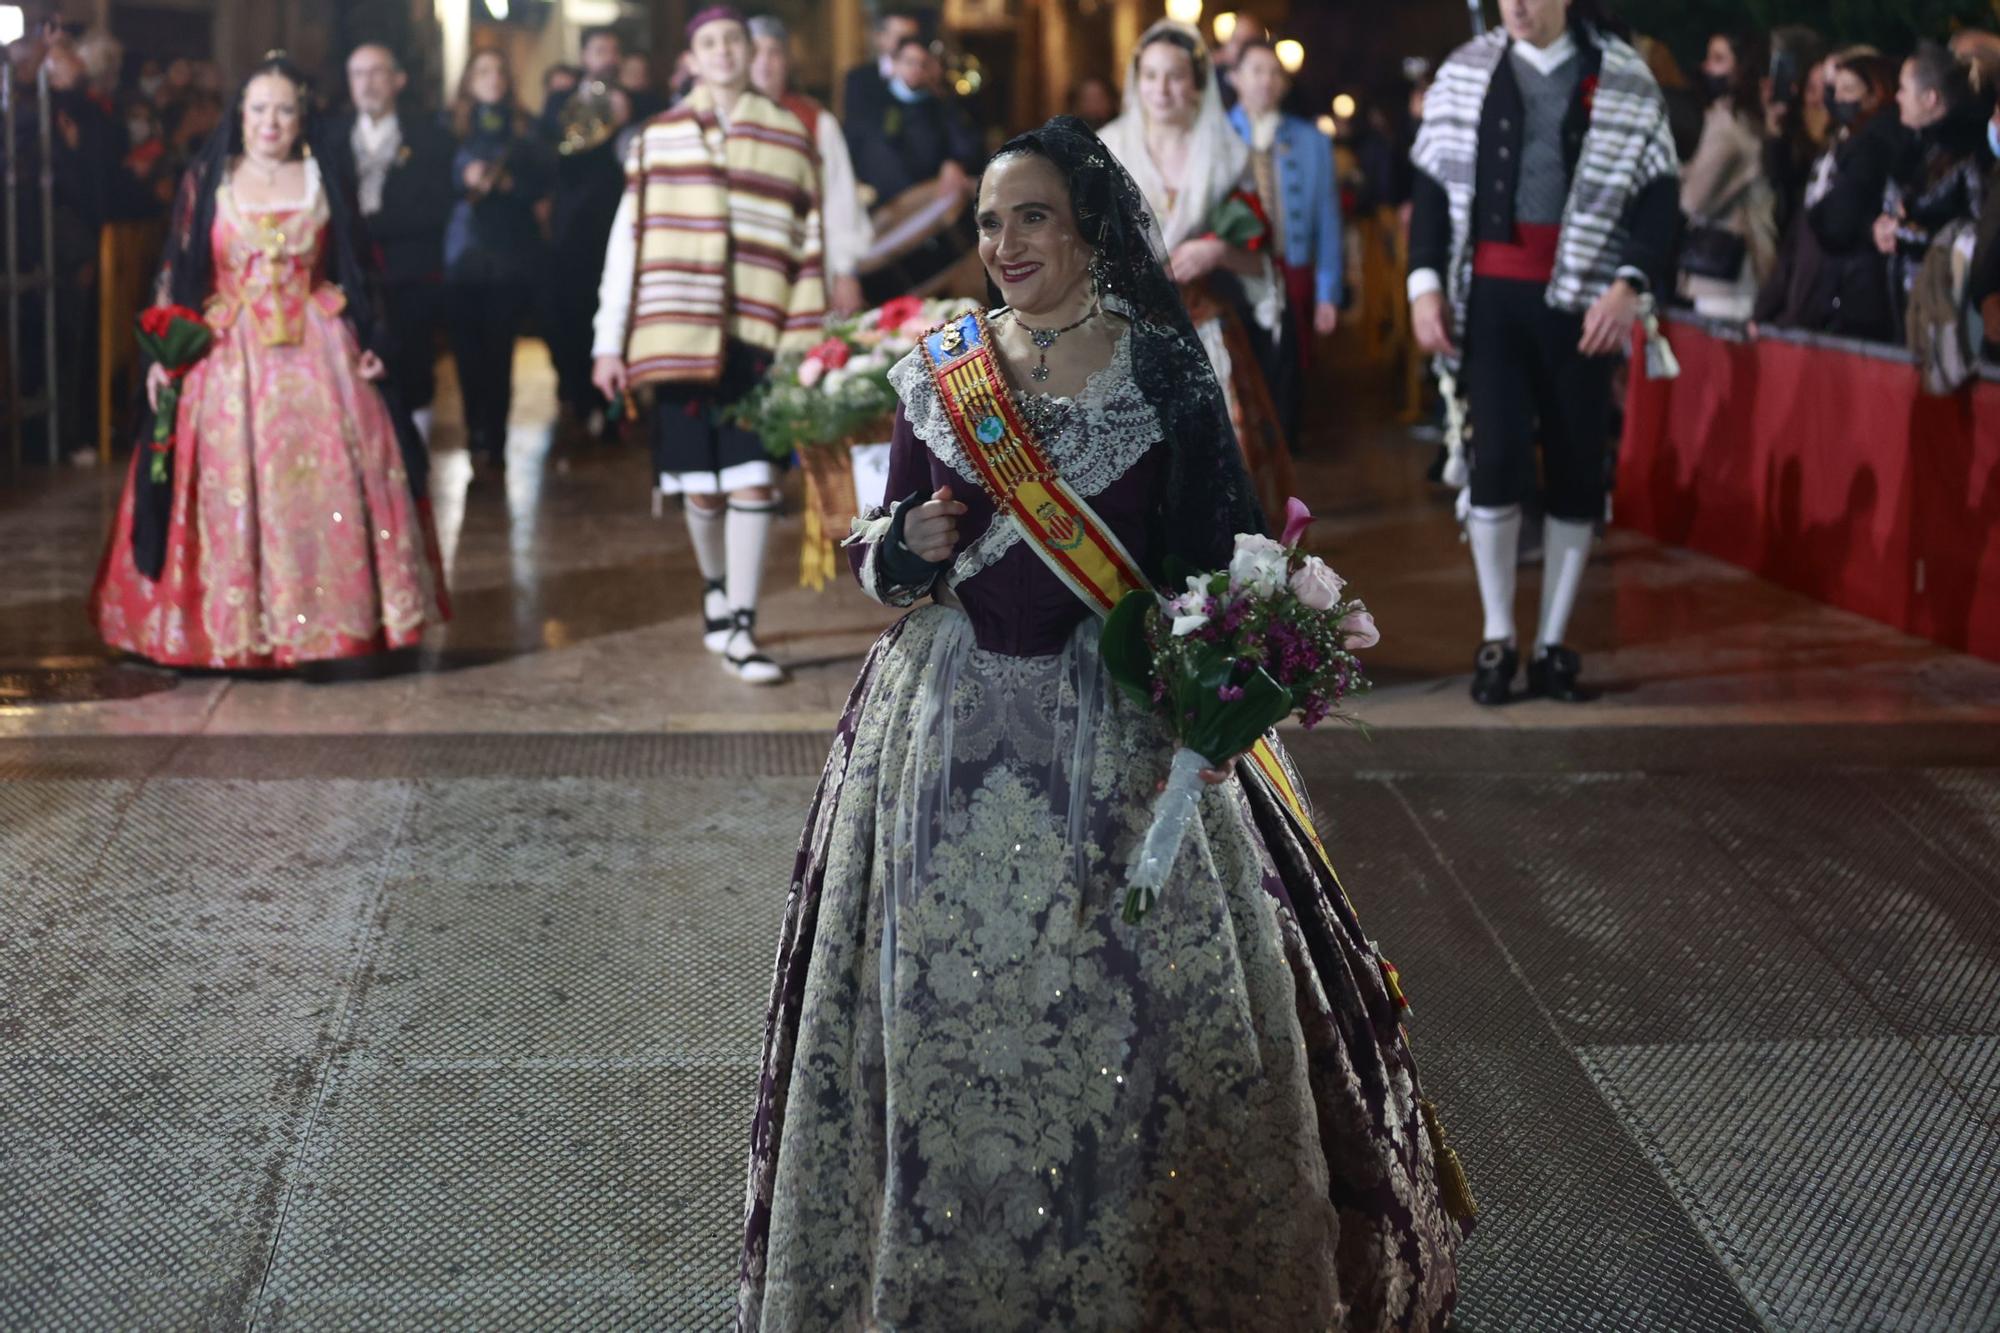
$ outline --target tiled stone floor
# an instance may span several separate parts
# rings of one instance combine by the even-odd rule
[[[0,690],[64,686],[73,702],[0,705],[0,1328],[723,1328],[727,1321],[754,1062],[792,840],[824,751],[820,738],[882,613],[842,586],[816,596],[777,578],[767,617],[797,684],[759,693],[722,678],[692,639],[685,536],[633,499],[644,469],[629,451],[552,463],[524,421],[508,492],[464,497],[462,459],[444,435],[438,486],[462,618],[406,661],[287,679],[177,678],[106,661],[81,614],[111,479],[75,474],[0,493]],[[1474,595],[1445,512],[1416,479],[1426,455],[1366,411],[1366,387],[1347,388],[1307,453],[1306,493],[1325,513],[1313,537],[1370,598],[1385,628],[1369,732],[1298,736],[1295,746],[1359,909],[1410,980],[1418,1054],[1487,1211],[1464,1262],[1465,1330],[1991,1329],[2000,1309],[2000,670],[1809,603],[1706,560],[1615,534],[1576,634],[1609,697],[1590,708],[1477,711],[1463,697]]]

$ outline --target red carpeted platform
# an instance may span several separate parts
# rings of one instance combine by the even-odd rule
[[[1684,371],[1677,381],[1657,382],[1633,375],[1618,472],[1615,519],[1663,541],[1715,555],[1795,590],[1987,659],[2000,660],[2000,383],[1980,381],[1948,399],[1924,396],[1913,364],[1886,354],[1767,336],[1756,341],[1733,340],[1695,322],[1672,321],[1666,330]]]

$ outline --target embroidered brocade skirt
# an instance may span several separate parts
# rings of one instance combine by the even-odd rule
[[[129,474],[91,598],[90,613],[106,643],[162,665],[255,670],[372,653],[418,643],[425,626],[447,618],[442,567],[430,513],[412,494],[391,418],[379,391],[355,370],[359,348],[338,313],[337,289],[323,288],[304,302],[298,341],[269,346],[248,316],[230,321],[184,380],[177,424],[165,559],[157,581],[140,574],[132,555],[133,477]],[[149,467],[149,452],[141,447],[132,468]]]
[[[1125,864],[1146,826],[1174,745],[1156,721],[1113,689],[1098,660],[1096,621],[1079,626],[1060,655],[1018,658],[977,649],[962,611],[927,605],[885,633],[862,670],[810,813],[785,912],[753,1142],[738,1327],[775,1330],[1428,1329],[1440,1327],[1454,1302],[1460,1225],[1442,1211],[1411,1062],[1371,944],[1320,891],[1288,826],[1237,781],[1209,791],[1158,908],[1136,928],[1121,922]]]

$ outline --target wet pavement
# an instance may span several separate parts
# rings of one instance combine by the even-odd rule
[[[699,644],[698,579],[680,515],[652,516],[644,451],[638,444],[549,450],[547,364],[523,344],[522,389],[505,481],[475,484],[444,408],[433,488],[456,618],[413,653],[275,678],[117,671],[82,612],[121,477],[95,471],[37,478],[6,495],[0,557],[12,575],[0,589],[0,674],[0,735],[169,733],[702,731],[829,728],[869,641],[892,618],[843,579],[819,594],[799,587],[797,505],[779,525],[760,620],[769,651],[794,671],[783,689],[749,687],[727,676]],[[1778,588],[1721,562],[1613,529],[1590,575],[1570,633],[1603,700],[1583,708],[1536,701],[1491,711],[1472,704],[1465,693],[1480,621],[1470,565],[1445,494],[1421,479],[1433,449],[1393,422],[1366,381],[1341,381],[1321,400],[1299,464],[1302,492],[1319,517],[1308,539],[1374,608],[1385,637],[1368,659],[1378,690],[1355,710],[1370,726],[1556,727],[2000,719],[2000,665],[1965,657]],[[49,675],[40,688],[70,700],[59,707],[18,706],[32,671]],[[1523,633],[1531,630],[1540,570],[1526,568],[1518,594]],[[99,685],[64,678],[94,672]]]
[[[470,486],[453,424],[441,423],[435,487],[457,618],[411,654],[270,678],[165,672],[105,655],[82,613],[117,478],[70,472],[0,495],[0,975],[0,1327],[210,1327],[725,1328],[762,1009],[794,836],[861,652],[890,617],[844,582],[816,594],[797,586],[798,518],[782,521],[762,621],[793,683],[761,690],[728,678],[699,644],[693,563],[679,516],[652,517],[637,446],[549,451],[547,367],[527,346],[506,483]],[[1370,602],[1384,631],[1359,730],[1291,738],[1357,907],[1409,981],[1416,1049],[1486,1211],[1465,1259],[1462,1329],[1987,1329],[2000,1321],[2000,670],[1614,529],[1574,621],[1598,703],[1479,709],[1465,696],[1478,602],[1446,497],[1421,481],[1429,456],[1356,379],[1329,387],[1300,460],[1314,543]],[[1539,572],[1526,569],[1519,604],[1531,628]]]

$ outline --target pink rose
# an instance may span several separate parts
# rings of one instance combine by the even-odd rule
[[[1338,628],[1344,636],[1343,647],[1349,651],[1357,651],[1375,646],[1379,641],[1379,632],[1372,616],[1365,607],[1358,606],[1339,621]]]
[[[1289,580],[1290,589],[1304,605],[1312,609],[1322,611],[1330,610],[1338,600],[1344,587],[1344,580],[1318,557],[1308,556],[1297,570],[1292,573]]]
[[[801,364],[798,374],[799,384],[808,388],[815,386],[826,372],[827,366],[815,356],[808,356]]]

